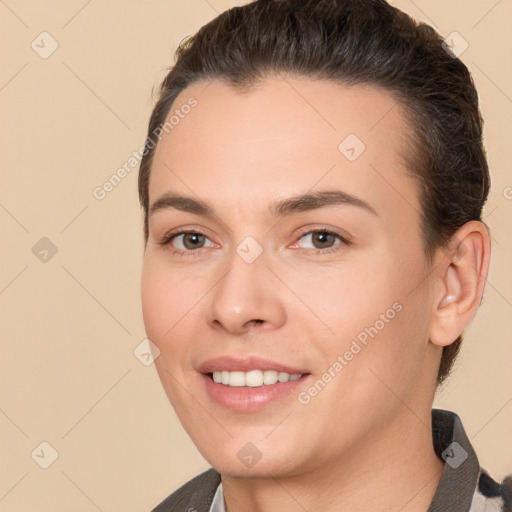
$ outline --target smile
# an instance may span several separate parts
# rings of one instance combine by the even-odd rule
[[[211,375],[214,382],[220,384],[233,387],[257,387],[273,385],[279,382],[284,383],[300,379],[304,375],[300,373],[290,374],[286,372],[280,372],[276,370],[262,370],[257,369],[246,372],[242,371],[229,371],[225,370],[221,371],[214,371]]]

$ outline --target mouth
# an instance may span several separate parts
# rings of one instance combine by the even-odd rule
[[[274,385],[278,383],[286,383],[298,380],[305,374],[301,373],[291,373],[274,370],[262,370],[256,369],[247,372],[239,371],[218,370],[208,374],[211,379],[216,383],[231,387],[246,387],[255,388]]]
[[[311,377],[311,373],[299,367],[294,367],[257,357],[236,358],[231,356],[227,356],[206,361],[197,368],[203,380],[207,396],[214,402],[222,407],[238,411],[257,411],[273,403],[290,398]]]

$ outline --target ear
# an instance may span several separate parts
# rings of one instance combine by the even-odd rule
[[[452,344],[459,336],[475,314],[481,302],[490,259],[490,246],[489,233],[484,223],[476,221],[470,221],[462,226],[451,238],[447,249],[443,248],[444,254],[441,254],[435,272],[440,276],[439,283],[435,290],[435,296],[434,309],[430,333],[430,342],[437,346],[442,347]]]

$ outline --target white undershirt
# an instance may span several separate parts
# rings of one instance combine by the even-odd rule
[[[221,482],[217,488],[217,489],[212,502],[209,512],[226,512],[225,503],[223,493],[222,484]]]

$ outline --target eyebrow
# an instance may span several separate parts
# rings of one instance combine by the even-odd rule
[[[276,202],[269,206],[269,210],[272,216],[277,217],[282,217],[297,213],[314,210],[335,205],[348,205],[357,207],[379,216],[375,209],[369,204],[363,200],[357,197],[340,190],[325,190],[327,191],[310,192],[290,197]],[[174,193],[168,192],[163,195],[153,203],[149,209],[149,216],[158,211],[168,209],[174,209],[206,217],[216,217],[214,209],[206,202],[195,198]]]

